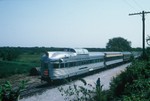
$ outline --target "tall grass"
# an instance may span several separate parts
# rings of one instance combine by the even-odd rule
[[[40,60],[41,54],[34,54],[24,53],[22,54],[17,58],[13,61],[4,61],[0,60],[0,78],[2,78],[7,77],[12,75],[17,74],[29,73],[30,69],[34,67],[39,67],[40,65]]]
[[[0,61],[0,78],[8,77],[9,76],[16,74],[29,73],[30,69],[33,67],[37,66],[37,65],[33,63],[29,63],[17,62],[4,61]]]
[[[64,96],[64,100],[67,101],[107,101],[106,94],[106,93],[107,92],[103,91],[102,90],[103,85],[101,85],[100,80],[100,78],[98,78],[95,84],[95,86],[91,85],[92,84],[87,84],[87,83],[84,79],[80,79],[80,81],[85,85],[80,85],[72,84],[74,85],[69,85],[68,88],[58,87],[58,89],[61,93],[62,96]]]
[[[15,60],[19,62],[30,63],[36,63],[38,66],[40,64],[40,60],[41,54],[31,54],[26,53],[22,54]]]

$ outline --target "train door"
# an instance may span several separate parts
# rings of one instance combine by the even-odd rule
[[[50,62],[49,62],[48,66],[49,70],[48,68],[49,72],[49,77],[52,78],[54,73],[53,74],[54,69],[52,68],[54,68],[52,63]]]
[[[45,77],[49,76],[49,65],[47,61],[42,61],[41,64],[41,74],[44,78]]]

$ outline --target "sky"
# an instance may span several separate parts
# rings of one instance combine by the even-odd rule
[[[42,47],[63,47],[80,48],[84,47],[89,48],[105,48],[109,40],[115,37],[122,37],[126,39],[131,42],[131,47],[142,47],[142,19],[141,15],[128,16],[131,13],[138,13],[143,11],[150,11],[150,0],[0,0],[0,47],[6,46],[15,47],[37,47],[35,46]],[[146,31],[146,38],[150,33],[150,14],[146,14],[145,19]]]

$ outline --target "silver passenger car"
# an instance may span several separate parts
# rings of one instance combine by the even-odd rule
[[[51,79],[50,80],[62,79],[78,75],[89,72],[94,70],[99,69],[104,67],[104,53],[95,54],[91,54],[85,49],[80,49],[76,48],[76,49],[69,48],[64,51],[58,52],[48,52],[42,57],[41,62],[41,75],[43,80]]]

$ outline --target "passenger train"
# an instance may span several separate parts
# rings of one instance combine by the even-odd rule
[[[50,81],[64,79],[75,76],[79,75],[93,71],[103,68],[107,68],[107,66],[129,61],[132,55],[132,53],[130,52],[88,52],[88,50],[86,49],[72,48],[68,48],[63,51],[57,51],[47,52],[42,56],[41,61],[41,80],[48,81],[48,82]],[[138,57],[137,54],[136,56]]]

